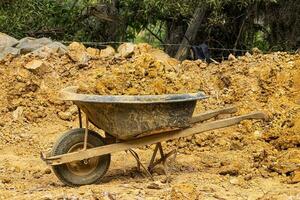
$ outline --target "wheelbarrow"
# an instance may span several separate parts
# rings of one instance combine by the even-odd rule
[[[120,151],[128,151],[133,155],[137,162],[138,168],[142,167],[150,178],[153,178],[151,174],[155,166],[162,163],[165,167],[167,158],[174,154],[175,151],[164,153],[161,142],[184,137],[203,132],[223,128],[237,124],[244,120],[259,119],[266,119],[265,113],[259,112],[254,112],[249,114],[217,120],[203,122],[223,114],[231,114],[237,112],[236,107],[229,107],[217,110],[208,111],[200,114],[194,115],[193,114],[197,101],[207,98],[203,92],[186,94],[156,95],[142,95],[138,96],[116,95],[111,96],[91,95],[81,94],[77,93],[78,87],[69,87],[61,90],[61,96],[63,100],[71,101],[78,106],[79,112],[79,128],[71,130],[65,133],[58,139],[49,153],[41,153],[41,157],[47,164],[52,166],[53,171],[62,182],[70,186],[76,186],[99,183],[109,168],[112,153]],[[152,144],[156,144],[151,158],[148,167],[141,162],[138,155],[133,149]],[[89,129],[90,123],[106,133],[101,135]],[[82,126],[82,120],[81,111],[85,112],[85,127]],[[159,160],[157,157],[158,151],[160,155]]]

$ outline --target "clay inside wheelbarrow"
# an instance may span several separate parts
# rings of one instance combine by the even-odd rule
[[[190,126],[189,122],[192,116],[197,100],[207,98],[202,92],[197,93],[185,94],[159,95],[152,95],[130,96],[125,95],[113,96],[109,96],[77,94],[77,87],[69,87],[61,91],[61,99],[73,101],[78,106],[87,114],[89,119],[94,125],[120,140],[127,140],[157,133],[163,131],[184,128]]]

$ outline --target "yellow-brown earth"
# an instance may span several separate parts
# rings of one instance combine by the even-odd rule
[[[209,64],[199,61],[178,61],[169,57],[161,51],[146,44],[140,44],[131,51],[130,46],[125,48],[127,52],[116,53],[111,47],[103,50],[87,48],[80,44],[74,43],[69,46],[69,53],[64,55],[53,52],[47,52],[41,55],[27,55],[14,58],[8,57],[0,63],[0,199],[300,199],[300,55],[293,55],[283,52],[267,54],[251,54],[217,64]],[[170,162],[171,178],[170,184],[165,182],[165,177],[158,168],[154,174],[155,182],[151,181],[135,170],[135,161],[124,152],[113,154],[111,167],[102,184],[72,188],[63,185],[39,157],[40,152],[50,149],[57,138],[65,131],[78,126],[77,109],[69,102],[58,100],[58,90],[71,85],[79,85],[82,92],[101,94],[151,94],[196,92],[202,90],[211,98],[198,102],[196,113],[235,104],[239,109],[238,115],[261,109],[270,117],[266,122],[247,121],[232,127],[200,134],[187,138],[167,142],[163,144],[167,149],[178,148],[178,156],[174,162]],[[149,159],[152,147],[137,150],[144,163]]]

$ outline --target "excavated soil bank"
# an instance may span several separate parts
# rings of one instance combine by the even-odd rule
[[[128,59],[122,62],[116,62],[104,68],[96,75],[96,79],[85,82],[85,85],[81,85],[81,91],[84,93],[91,93],[103,95],[115,95],[119,94],[136,95],[174,94],[179,93],[191,93],[200,91],[202,87],[201,68],[207,65],[199,60],[194,67],[189,66],[188,62],[179,63],[177,60],[171,58],[161,51],[154,49],[148,45],[144,44],[134,46],[132,54]]]
[[[122,45],[117,52],[111,47],[102,50],[85,47],[78,43],[72,43],[65,54],[47,47],[41,51],[15,57],[8,56],[0,62],[0,199],[156,199],[202,199],[277,199],[300,198],[300,72],[300,56],[281,52],[266,54],[250,54],[217,64],[208,64],[201,61],[186,61],[180,62],[146,44],[134,45],[128,44]],[[78,85],[83,93],[106,94],[149,94],[182,93],[204,91],[210,98],[197,103],[196,113],[235,104],[239,109],[238,115],[257,110],[264,111],[270,118],[266,121],[245,121],[239,125],[163,143],[167,149],[178,148],[179,153],[176,161],[169,164],[172,175],[171,182],[167,184],[160,168],[156,169],[153,177],[157,180],[152,182],[134,170],[135,162],[125,153],[121,152],[113,155],[111,169],[105,179],[103,184],[76,188],[65,187],[57,179],[51,171],[39,158],[39,152],[50,149],[57,137],[65,131],[78,126],[76,107],[69,102],[58,100],[58,91],[70,85]],[[139,149],[142,161],[147,162],[151,148]]]

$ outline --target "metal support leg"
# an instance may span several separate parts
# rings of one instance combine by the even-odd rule
[[[165,159],[165,154],[164,154],[162,146],[160,142],[157,144],[162,160],[163,159]]]
[[[136,160],[137,162],[137,170],[140,171],[141,169],[140,170],[141,166],[141,162],[140,159],[138,155],[134,150],[130,149],[129,151],[133,156]]]
[[[153,154],[149,163],[148,170],[151,172],[154,168],[157,165],[161,163],[163,164],[165,175],[166,173],[167,178],[169,178],[169,176],[167,164],[167,158],[171,156],[172,155],[176,155],[177,150],[172,150],[172,151],[166,154],[163,151],[163,149],[161,143],[157,143],[153,152]],[[159,149],[160,155],[160,159],[156,160],[155,159],[158,151]]]
[[[154,179],[152,175],[148,170],[142,163],[140,160],[138,155],[134,150],[130,149],[129,150],[129,151],[136,160],[138,164],[138,168],[140,168],[140,166],[144,169],[146,173],[149,177],[149,179],[150,177],[153,182],[154,180]]]
[[[85,130],[84,141],[84,145],[83,150],[86,150],[87,148],[88,133],[88,129],[89,121],[87,114],[86,116],[86,121]]]
[[[153,165],[154,162],[157,154],[158,149],[158,145],[156,144],[155,148],[152,155],[151,159],[148,166],[148,170],[151,172],[154,166]]]
[[[79,127],[82,128],[82,122],[81,109],[78,107],[77,106],[78,110],[79,123]]]

